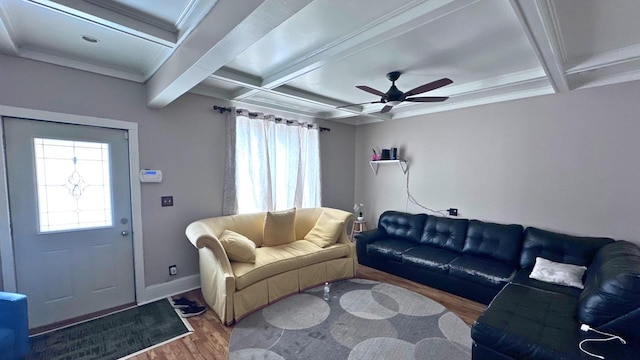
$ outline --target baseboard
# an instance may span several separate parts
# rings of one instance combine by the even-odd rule
[[[170,296],[186,292],[195,289],[200,288],[200,275],[191,275],[168,282],[149,286],[145,288],[144,294],[144,298],[137,300],[138,305],[142,305],[148,303]]]

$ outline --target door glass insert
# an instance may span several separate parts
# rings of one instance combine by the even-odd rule
[[[88,142],[41,138],[35,138],[34,143],[39,216],[39,232],[46,232],[104,227],[113,226],[109,147],[109,143]]]

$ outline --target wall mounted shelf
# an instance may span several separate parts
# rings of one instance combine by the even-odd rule
[[[378,161],[370,161],[370,166],[375,176],[376,174],[377,176],[378,169],[380,164],[384,165],[387,164],[396,164],[400,167],[404,174],[406,174],[408,170],[408,162],[405,160],[380,160]]]

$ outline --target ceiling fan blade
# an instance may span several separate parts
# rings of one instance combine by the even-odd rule
[[[383,103],[382,101],[376,101],[372,102],[368,102],[356,104],[352,104],[340,106],[337,107],[337,109],[348,107],[362,105],[370,104]]]
[[[380,91],[364,85],[358,85],[360,86],[355,86],[359,89],[365,91],[369,93],[383,97],[385,95],[384,93]]]
[[[384,106],[380,112],[381,113],[385,113],[389,112],[392,108],[394,106],[387,105],[385,106]]]
[[[442,78],[442,79],[434,81],[430,83],[425,84],[408,91],[405,94],[407,97],[419,94],[433,90],[450,84],[454,82],[453,81],[447,78]]]
[[[412,102],[441,102],[446,100],[450,97],[415,97],[413,98],[407,98],[403,101]]]

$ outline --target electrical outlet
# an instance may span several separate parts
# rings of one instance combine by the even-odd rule
[[[161,206],[164,207],[169,207],[173,206],[173,196],[162,196],[161,199]]]
[[[169,274],[170,276],[174,276],[177,275],[177,265],[170,265],[169,268]]]
[[[450,208],[447,210],[450,216],[458,216],[458,209],[456,208]]]

